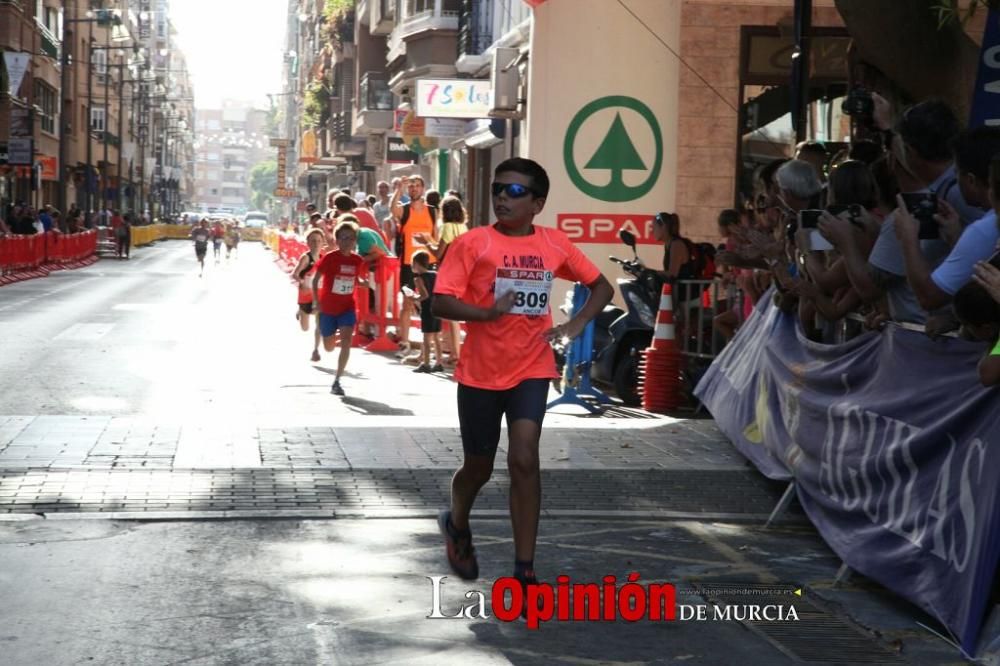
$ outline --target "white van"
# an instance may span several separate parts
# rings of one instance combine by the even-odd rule
[[[243,222],[243,226],[247,228],[264,227],[268,225],[268,214],[260,211],[249,211],[244,217]]]

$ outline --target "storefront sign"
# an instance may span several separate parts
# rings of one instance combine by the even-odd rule
[[[26,72],[30,63],[30,54],[14,52],[9,51],[4,53],[4,60],[8,76],[9,85],[8,94],[13,97],[17,97]]]
[[[416,112],[420,117],[453,118],[488,118],[491,109],[492,91],[489,81],[472,79],[419,79],[417,83]]]
[[[425,136],[430,137],[455,141],[463,137],[466,133],[466,129],[468,121],[463,119],[453,119],[427,118],[426,123]]]
[[[52,156],[42,155],[36,159],[36,164],[40,166],[40,176],[42,180],[51,181],[58,180],[58,159]]]
[[[419,156],[408,147],[404,142],[402,138],[394,137],[388,137],[386,143],[386,162],[392,164],[409,164],[418,162]]]
[[[33,155],[33,139],[29,138],[19,138],[11,137],[8,141],[8,162],[10,165],[25,166],[31,166],[34,164]]]
[[[576,213],[559,213],[557,217],[557,228],[564,232],[575,243],[619,244],[620,240],[618,234],[620,230],[627,230],[635,236],[638,244],[663,244],[654,238],[652,233],[653,215],[645,214]]]
[[[30,109],[18,107],[12,107],[10,110],[10,126],[9,137],[32,138],[34,133],[33,130],[33,114]]]
[[[522,133],[515,143],[517,153],[539,162],[547,171],[551,186],[543,211],[534,221],[565,230],[607,277],[622,276],[622,269],[608,259],[609,255],[631,257],[631,252],[617,237],[621,227],[634,232],[639,240],[639,256],[650,266],[662,264],[662,247],[650,242],[648,220],[655,212],[676,209],[679,95],[681,66],[669,49],[680,50],[681,1],[628,0],[630,13],[621,11],[620,4],[603,0],[547,1],[532,13],[532,34],[546,36],[532,41],[527,75],[526,122],[522,124]],[[587,52],[587,36],[600,35],[602,58],[588,60],[586,77],[580,78],[580,57]],[[552,294],[552,302],[561,302],[569,285],[557,281]],[[647,27],[636,31],[635,16],[642,16]],[[583,81],[605,81],[606,85],[594,87]]]
[[[373,133],[366,136],[365,159],[365,164],[375,166],[380,165],[384,162],[385,150],[385,135],[380,133]]]
[[[300,148],[299,163],[311,164],[318,161],[317,150],[317,141],[316,134],[313,130],[309,129],[302,133]]]

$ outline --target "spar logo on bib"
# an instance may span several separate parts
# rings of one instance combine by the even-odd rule
[[[495,287],[495,295],[499,298],[511,292],[515,292],[515,302],[509,314],[536,316],[548,314],[549,310],[549,299],[554,277],[551,271],[509,268],[497,268]]]

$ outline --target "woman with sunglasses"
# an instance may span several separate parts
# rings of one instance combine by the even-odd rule
[[[479,572],[469,524],[470,511],[477,494],[491,476],[500,436],[501,420],[506,414],[509,440],[507,462],[511,480],[510,502],[515,551],[514,575],[524,587],[536,581],[533,564],[541,497],[538,447],[551,379],[557,377],[554,355],[548,342],[556,338],[575,338],[612,298],[612,286],[593,263],[559,230],[533,224],[533,218],[543,210],[550,184],[545,169],[530,159],[512,158],[497,165],[492,186],[492,202],[497,224],[470,229],[451,243],[434,287],[433,313],[440,318],[467,321],[467,336],[455,374],[458,385],[458,408],[464,455],[463,464],[452,479],[451,506],[438,516],[450,566],[462,578],[475,579]],[[569,321],[553,328],[549,304],[554,276],[588,285],[591,295],[584,307]]]

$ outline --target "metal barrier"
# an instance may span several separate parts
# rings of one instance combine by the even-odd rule
[[[719,296],[724,287],[720,280],[684,280],[674,283],[674,315],[677,332],[677,341],[681,355],[693,358],[711,360],[717,356],[724,344],[713,329],[713,320],[717,313],[717,304],[721,302],[729,303],[730,292],[727,291],[727,298],[720,300]]]

